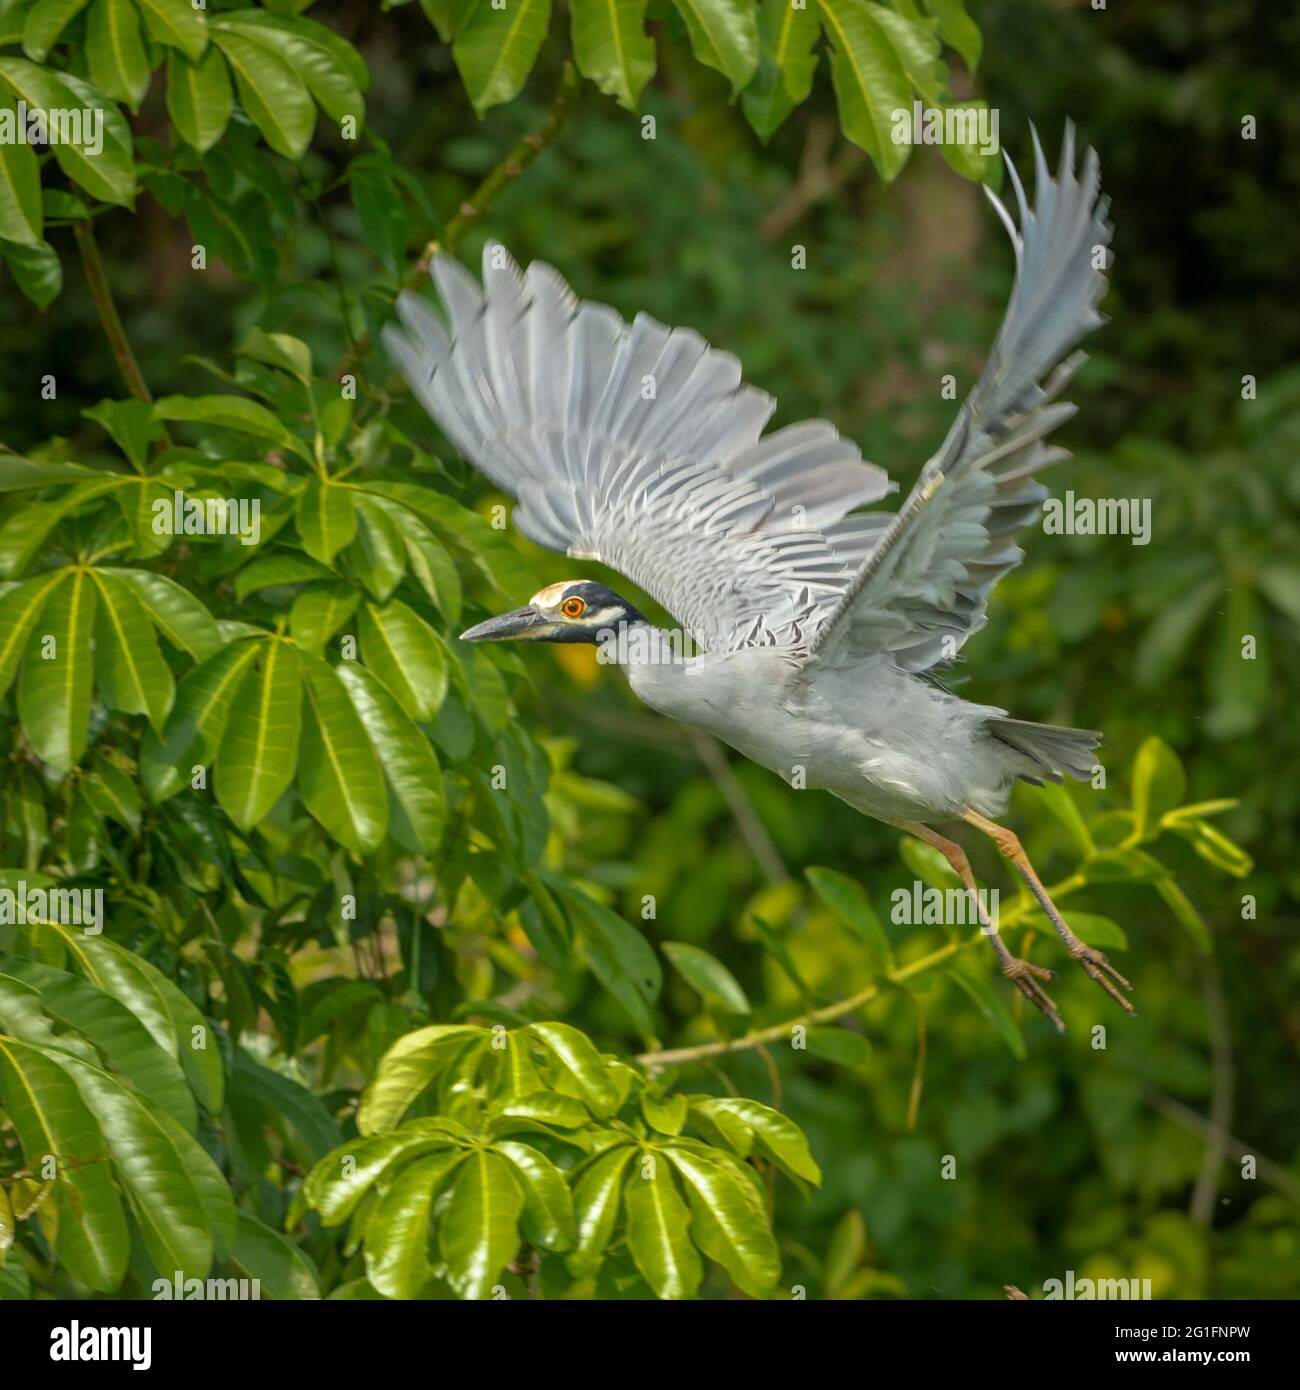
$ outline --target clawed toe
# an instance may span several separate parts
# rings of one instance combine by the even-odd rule
[[[1071,956],[1083,967],[1087,974],[1105,990],[1130,1015],[1136,1014],[1133,1006],[1115,987],[1116,982],[1125,989],[1131,991],[1132,986],[1109,962],[1102,952],[1078,942],[1076,946],[1069,948]]]
[[[1055,972],[1023,960],[1013,958],[1005,962],[1002,967],[1004,975],[1011,980],[1027,999],[1049,1019],[1058,1032],[1064,1033],[1065,1025],[1051,999],[1036,981],[1054,979]]]

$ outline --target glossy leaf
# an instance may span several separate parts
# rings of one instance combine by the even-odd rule
[[[44,606],[39,624],[32,628],[18,688],[18,709],[23,728],[39,757],[61,771],[71,771],[86,748],[92,685],[92,640],[96,603],[95,586],[88,572],[78,569],[67,572]]]
[[[266,815],[292,781],[298,763],[301,717],[298,658],[295,650],[282,640],[263,643],[258,665],[246,673],[232,703],[217,762],[215,785],[217,799],[238,827],[248,830]]]
[[[440,1222],[438,1242],[450,1285],[464,1299],[487,1298],[507,1262],[514,1258],[519,1244],[519,1221],[524,1209],[524,1195],[506,1160],[491,1150],[475,1149],[457,1170],[448,1205]]]

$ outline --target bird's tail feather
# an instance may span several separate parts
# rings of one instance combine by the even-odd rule
[[[1099,746],[1102,735],[1098,732],[1004,718],[994,718],[989,721],[989,729],[994,738],[1020,753],[1030,764],[1023,771],[1017,768],[1016,775],[1038,786],[1044,777],[1053,782],[1061,782],[1065,773],[1079,780],[1089,780],[1096,764],[1094,750]]]

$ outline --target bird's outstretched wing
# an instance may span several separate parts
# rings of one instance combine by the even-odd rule
[[[1084,356],[1061,360],[1081,337],[1105,321],[1096,308],[1105,289],[1111,232],[1095,151],[1087,151],[1081,177],[1075,177],[1074,128],[1067,124],[1058,174],[1051,177],[1034,134],[1035,196],[1032,212],[1013,166],[1008,162],[1019,213],[1019,230],[998,198],[989,195],[1011,238],[1016,254],[1016,276],[1007,311],[983,374],[961,408],[939,451],[927,462],[906,501],[870,551],[856,576],[810,637],[808,663],[847,665],[873,653],[889,652],[903,669],[921,672],[950,657],[984,622],[988,596],[995,583],[1024,557],[1012,536],[1037,515],[1048,492],[1033,474],[1069,455],[1043,441],[1075,408],[1055,399]]]
[[[446,326],[423,298],[407,293],[398,302],[405,331],[390,325],[384,342],[418,398],[456,446],[496,484],[519,500],[515,518],[523,533],[546,548],[612,565],[663,604],[708,651],[770,643],[796,644],[817,613],[836,602],[889,519],[846,516],[854,508],[882,497],[896,486],[825,421],[802,422],[760,437],[776,403],[741,381],[739,363],[689,330],[667,328],[643,313],[630,325],[607,306],[580,302],[553,268],[535,261],[523,274],[500,245],[489,243],[484,252],[482,286],[453,258],[438,256],[432,270],[450,321]]]

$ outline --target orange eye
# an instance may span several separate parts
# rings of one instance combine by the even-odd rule
[[[575,596],[570,596],[561,603],[561,611],[566,618],[575,619],[581,617],[586,610],[586,603],[582,598]]]

